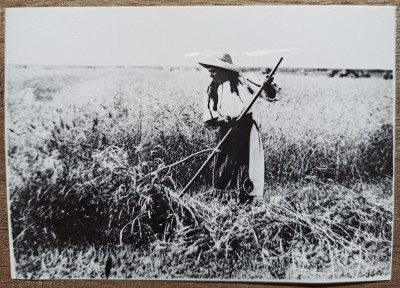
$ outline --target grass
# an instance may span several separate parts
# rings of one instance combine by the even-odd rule
[[[261,100],[254,112],[260,120],[265,154],[266,179],[265,202],[250,206],[239,206],[231,199],[226,206],[210,195],[211,168],[204,172],[187,195],[179,199],[177,195],[205,159],[206,154],[201,154],[175,166],[163,169],[169,165],[214,145],[216,135],[202,126],[202,94],[209,81],[206,75],[194,70],[182,71],[131,68],[119,69],[51,68],[8,68],[7,103],[8,181],[16,274],[20,278],[97,278],[105,276],[106,258],[112,258],[111,278],[187,278],[258,279],[339,279],[386,276],[390,273],[393,204],[392,200],[393,92],[392,82],[377,78],[361,79],[331,78],[290,74],[277,75],[276,80],[284,89],[282,99],[274,104]]]

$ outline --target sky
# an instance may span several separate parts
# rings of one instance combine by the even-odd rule
[[[269,67],[275,65],[280,57],[284,57],[281,67],[313,68],[395,69],[395,8],[386,6],[284,6],[178,7],[119,7],[97,8],[14,8],[6,9],[6,64],[45,65],[82,65],[105,66],[113,65],[134,66],[195,66],[197,62],[224,52],[231,53],[235,65],[245,66]]]

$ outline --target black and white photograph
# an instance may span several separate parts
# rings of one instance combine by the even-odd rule
[[[248,282],[321,283],[391,280],[394,188],[395,43],[396,6],[261,6],[223,6],[8,8],[5,13],[5,123],[7,198],[11,277],[15,279],[69,279],[180,280]]]

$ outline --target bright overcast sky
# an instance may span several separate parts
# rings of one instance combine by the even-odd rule
[[[377,69],[394,69],[395,51],[395,7],[346,6],[236,6],[234,7],[162,7],[76,8],[15,8],[6,10],[6,64],[66,65],[132,65],[136,66],[151,65],[196,65],[198,60],[206,55],[221,52],[230,52],[235,64],[242,66],[260,66],[265,67],[274,65],[281,56],[285,58],[282,66],[289,67]]]

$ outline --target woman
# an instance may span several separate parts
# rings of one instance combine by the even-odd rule
[[[264,174],[264,156],[262,144],[257,124],[253,117],[251,110],[236,123],[237,118],[241,112],[251,101],[261,86],[239,75],[241,70],[233,64],[231,56],[228,54],[224,54],[219,58],[199,64],[209,70],[212,81],[207,90],[207,96],[204,103],[204,111],[203,120],[207,128],[214,129],[219,128],[219,142],[232,126],[236,126],[222,144],[215,160],[213,179],[215,191],[219,197],[229,198],[238,196],[240,203],[251,202],[254,198],[263,199]],[[264,90],[270,98],[274,98],[276,93],[270,83],[272,79],[264,82]]]

